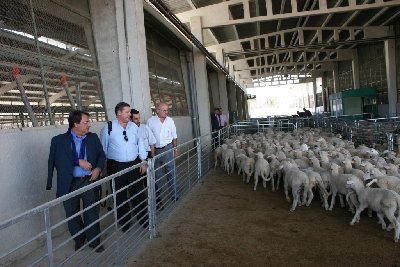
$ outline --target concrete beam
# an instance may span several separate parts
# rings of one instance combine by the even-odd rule
[[[177,16],[183,23],[189,22],[190,18],[196,16],[201,16],[203,19],[203,28],[219,27],[225,25],[231,25],[247,23],[271,21],[288,18],[298,18],[308,16],[327,15],[332,14],[356,11],[371,10],[379,8],[398,6],[400,2],[399,0],[395,0],[388,2],[382,2],[358,4],[354,3],[349,4],[349,6],[337,7],[328,8],[325,0],[320,0],[319,10],[297,11],[293,11],[289,13],[279,14],[273,14],[267,10],[267,15],[249,18],[237,19],[235,20],[231,19],[229,12],[229,6],[236,5],[244,5],[244,0],[233,0],[229,1],[207,6],[193,10],[177,14]],[[268,7],[268,1],[267,3],[267,9]]]

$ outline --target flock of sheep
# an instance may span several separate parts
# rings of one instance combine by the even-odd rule
[[[400,159],[395,152],[380,151],[361,145],[356,148],[353,142],[342,140],[339,135],[323,132],[319,129],[300,128],[292,132],[275,131],[271,129],[264,133],[248,134],[243,134],[224,140],[224,144],[214,150],[215,168],[219,165],[229,174],[234,172],[235,168],[248,184],[254,176],[254,190],[256,190],[260,176],[265,188],[267,182],[271,182],[272,191],[278,190],[282,178],[285,196],[290,204],[289,188],[293,196],[290,211],[294,211],[297,206],[305,205],[309,206],[313,199],[313,192],[318,192],[323,206],[327,210],[333,210],[337,195],[343,208],[347,202],[349,210],[355,214],[349,225],[353,225],[360,220],[360,213],[367,207],[371,218],[372,210],[376,212],[379,224],[387,230],[395,229],[394,241],[398,243],[400,232],[400,174],[398,170]],[[385,217],[391,223],[386,226]]]

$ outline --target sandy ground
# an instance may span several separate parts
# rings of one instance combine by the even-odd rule
[[[318,197],[316,197],[310,207],[298,207],[294,213],[289,212],[290,204],[285,200],[282,187],[279,192],[272,192],[269,183],[266,190],[259,184],[258,190],[254,192],[251,185],[243,183],[240,176],[228,174],[218,170],[210,173],[205,179],[204,184],[196,187],[159,228],[160,236],[147,242],[136,255],[128,261],[127,266],[399,266],[400,243],[393,243],[393,232],[382,231],[375,218],[368,218],[366,210],[362,215],[360,224],[350,227],[349,223],[353,214],[340,207],[338,200],[334,211],[325,211],[320,205]]]

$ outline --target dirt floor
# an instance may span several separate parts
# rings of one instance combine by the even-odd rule
[[[234,175],[229,175],[219,170],[210,173],[205,179],[204,184],[195,188],[159,228],[160,236],[147,242],[137,255],[129,260],[127,266],[324,266],[400,266],[399,252],[400,244],[393,241],[393,232],[382,231],[375,218],[368,218],[366,210],[362,215],[360,223],[352,227],[348,225],[353,215],[345,209],[341,208],[338,202],[333,211],[324,211],[317,196],[310,207],[299,207],[293,212],[289,212],[290,204],[286,201],[282,188],[277,192],[272,192],[269,183],[265,190],[260,183],[256,193],[252,189],[252,185],[243,183],[241,177]]]

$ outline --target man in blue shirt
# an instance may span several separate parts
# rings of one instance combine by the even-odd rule
[[[68,118],[69,126],[67,133],[61,134],[52,138],[48,162],[48,176],[46,190],[52,189],[52,182],[54,167],[57,171],[57,191],[56,196],[59,197],[88,185],[98,179],[105,162],[105,155],[98,136],[94,133],[89,132],[90,126],[90,121],[89,114],[80,110],[76,110],[71,112]],[[75,250],[80,249],[84,244],[87,238],[90,247],[95,248],[97,253],[104,251],[99,239],[100,230],[98,221],[99,219],[99,210],[97,205],[84,212],[83,212],[83,221],[80,215],[68,220],[68,228],[75,241]],[[90,189],[77,196],[67,200],[63,203],[67,218],[70,218],[80,211],[80,202],[82,198],[84,210],[96,202],[95,189]],[[78,235],[76,234],[84,229],[84,233]]]
[[[143,141],[139,133],[139,129],[136,124],[130,121],[131,110],[129,103],[121,102],[116,105],[115,109],[116,119],[112,121],[112,131],[109,132],[109,128],[106,124],[101,132],[101,140],[107,160],[106,167],[107,174],[111,175],[125,169],[141,163],[140,167],[130,171],[116,178],[115,179],[115,190],[117,191],[127,186],[127,188],[118,193],[116,197],[117,213],[118,221],[124,232],[130,228],[131,224],[131,215],[128,198],[128,192],[131,198],[131,203],[138,221],[144,228],[148,228],[148,220],[146,196],[141,179],[146,179],[145,177],[141,178],[141,174],[145,173],[147,169],[147,161],[146,163],[147,152],[144,146]]]

